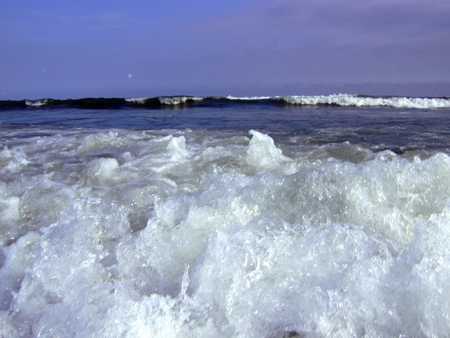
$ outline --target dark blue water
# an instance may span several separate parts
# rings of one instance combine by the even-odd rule
[[[6,111],[0,111],[1,129],[29,127],[39,129],[43,127],[60,128],[86,128],[152,130],[169,129],[215,130],[246,131],[254,129],[271,134],[276,141],[284,143],[295,138],[295,142],[299,142],[317,145],[348,142],[377,150],[390,149],[398,153],[410,150],[421,150],[448,151],[450,142],[450,108],[416,109],[381,107],[294,106],[254,105],[234,104],[221,107],[175,107],[171,109],[106,109],[102,110],[88,109],[49,109]]]

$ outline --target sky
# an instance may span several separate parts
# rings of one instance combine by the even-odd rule
[[[85,97],[149,97],[163,95],[311,95],[341,92],[383,95],[450,96],[450,0],[207,0],[124,1],[110,0],[0,0],[0,99],[76,98]]]

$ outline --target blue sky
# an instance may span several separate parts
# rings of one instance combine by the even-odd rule
[[[296,1],[292,0],[164,1],[144,1],[68,0],[50,1],[0,0],[0,99],[45,98],[73,98],[90,96],[127,97],[183,94],[194,95],[280,95],[323,94],[339,91],[375,94],[430,95],[450,95],[450,0],[379,0],[375,1],[337,0]]]

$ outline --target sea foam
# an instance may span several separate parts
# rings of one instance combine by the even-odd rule
[[[255,102],[276,101],[287,104],[311,106],[320,105],[329,105],[345,107],[388,107],[401,108],[418,109],[441,108],[446,108],[450,107],[450,100],[447,98],[433,98],[411,97],[397,97],[373,96],[349,94],[331,94],[329,95],[319,95],[273,96],[236,97],[232,96],[228,96],[227,99],[233,101],[251,101]]]
[[[380,106],[400,108],[413,108],[417,109],[440,108],[446,108],[450,107],[450,100],[446,98],[429,98],[407,97],[375,97],[344,94],[336,94],[332,95],[308,96],[288,96],[283,99],[288,103],[302,105],[320,105],[327,104],[325,105],[348,106],[363,107]]]
[[[0,152],[0,236],[2,248],[0,256],[0,335],[10,337],[37,336],[173,337],[410,336],[446,336],[450,330],[450,268],[450,159],[444,152],[424,157],[405,158],[388,151],[374,153],[365,149],[356,161],[348,143],[337,145],[325,156],[324,148],[299,145],[288,153],[268,135],[252,130],[248,136],[224,132],[212,134],[200,131],[103,131],[81,130],[24,138]]]

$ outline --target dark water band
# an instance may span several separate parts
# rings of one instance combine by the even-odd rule
[[[378,96],[358,95],[339,94],[335,95],[311,96],[242,97],[210,97],[178,96],[165,96],[146,98],[100,98],[62,99],[16,100],[0,100],[0,110],[51,109],[71,108],[76,109],[124,109],[128,108],[155,109],[161,109],[185,107],[224,107],[236,105],[267,106],[301,105],[304,106],[362,106],[366,107],[377,106],[386,106],[410,108],[445,108],[450,107],[450,97],[432,98],[398,97],[388,96]]]

